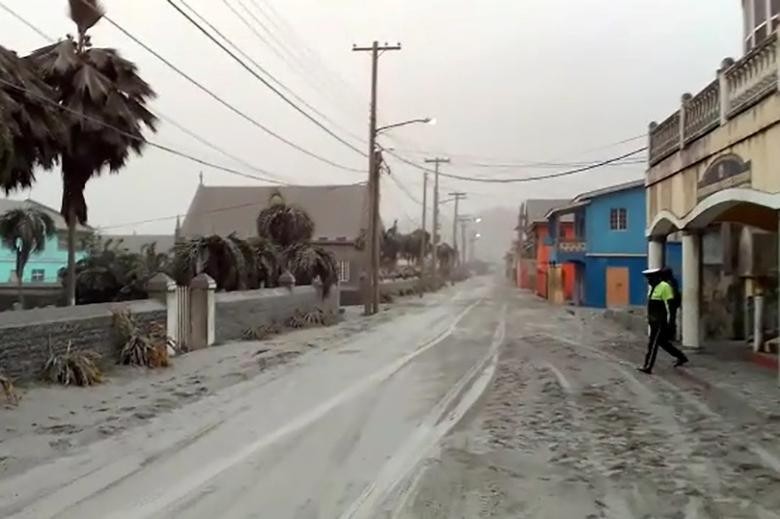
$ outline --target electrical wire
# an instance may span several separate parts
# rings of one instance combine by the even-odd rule
[[[150,141],[127,132],[94,117],[90,116],[66,106],[60,104],[46,97],[21,86],[15,84],[0,78],[0,83],[25,93],[30,96],[52,105],[64,111],[83,119],[115,131],[124,136],[152,147],[208,167],[242,177],[278,185],[286,185],[272,178],[249,174],[229,167],[220,165],[194,156],[165,145]]]
[[[496,178],[478,178],[439,172],[439,176],[468,182],[502,184],[511,183],[521,183],[562,177],[584,172],[603,167],[626,158],[636,155],[647,150],[647,147],[643,147],[619,156],[582,167],[550,174],[540,175],[528,177]],[[436,173],[433,170],[409,160],[398,154],[388,150],[386,152],[398,160],[419,170]]]
[[[151,223],[161,222],[171,220],[185,216],[202,216],[249,207],[260,207],[268,204],[262,201],[256,201],[247,203],[219,207],[211,210],[188,213],[186,215],[178,214],[170,215],[142,220],[121,223],[104,226],[96,226],[100,230],[113,229],[129,227]],[[329,190],[343,187],[362,186],[367,184],[364,181],[343,186],[322,186],[324,190]]]
[[[2,9],[17,20],[22,23],[35,32],[43,38],[49,41],[55,41],[53,38],[28,21],[20,15],[7,6],[2,2],[0,2],[0,9]]]
[[[230,47],[264,74],[280,88],[297,101],[333,125],[338,127],[343,131],[354,137],[351,133],[301,97],[274,76],[230,39],[212,23],[184,0],[180,0],[183,5],[200,21],[226,42]],[[251,29],[253,28],[238,13],[234,11],[237,16]],[[226,3],[231,10],[233,7]]]
[[[368,156],[366,152],[356,147],[338,135],[325,125],[288,98],[285,94],[275,87],[267,80],[258,74],[235,54],[212,35],[196,21],[171,0],[166,1],[170,5],[211,41],[227,54],[243,68],[291,107],[339,142],[364,157]]]
[[[188,74],[123,27],[108,16],[104,14],[103,18],[110,24],[165,65],[213,99],[235,114],[244,119],[267,134],[302,153],[321,162],[340,169],[354,172],[365,173],[365,170],[351,167],[341,164],[326,158],[301,146],[277,133],[248,115],[243,111],[234,106]]]

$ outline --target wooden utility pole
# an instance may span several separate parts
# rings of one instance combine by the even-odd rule
[[[439,216],[439,174],[440,164],[446,164],[451,161],[447,158],[438,158],[425,159],[425,163],[431,164],[431,163],[435,165],[433,201],[433,218],[432,241],[433,246],[432,250],[433,260],[432,272],[434,281],[437,279],[438,273],[438,256],[437,258],[439,233],[438,234]]]
[[[453,219],[452,242],[453,249],[456,251],[456,262],[459,257],[458,243],[457,232],[457,226],[459,218],[459,201],[462,199],[466,200],[467,194],[462,192],[452,192],[448,194],[454,198],[454,215]],[[466,244],[464,242],[463,247],[465,248]]]
[[[372,59],[370,116],[369,125],[369,170],[368,193],[369,204],[368,213],[368,238],[366,246],[367,262],[369,271],[367,279],[369,288],[366,292],[364,304],[364,310],[366,315],[376,314],[379,310],[380,233],[379,198],[380,185],[379,176],[379,153],[376,145],[377,129],[377,105],[378,59],[381,52],[401,49],[401,45],[381,45],[376,41],[369,47],[363,47],[353,46],[353,52],[371,52]]]
[[[464,215],[458,218],[459,222],[461,225],[461,240],[462,248],[460,256],[461,260],[464,265],[468,262],[467,255],[467,249],[468,245],[467,240],[467,225],[472,221],[472,217]]]
[[[425,271],[425,265],[424,260],[427,247],[427,242],[425,234],[426,230],[427,210],[427,194],[428,172],[424,172],[422,207],[422,230],[420,254],[420,271],[421,277],[424,277]]]

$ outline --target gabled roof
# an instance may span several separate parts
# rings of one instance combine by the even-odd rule
[[[525,201],[523,205],[527,222],[529,225],[533,223],[546,223],[546,214],[553,209],[569,204],[569,199],[530,199]]]
[[[602,188],[578,195],[571,201],[559,207],[551,209],[546,216],[548,218],[555,214],[562,214],[561,220],[565,222],[565,218],[570,217],[570,213],[579,208],[588,205],[592,199],[640,187],[644,187],[645,183],[644,179],[632,181]]]
[[[46,213],[53,219],[55,226],[58,231],[67,231],[67,223],[59,211],[43,204],[30,199],[22,200],[15,200],[4,198],[0,198],[0,214],[4,213],[10,210],[21,208],[36,208]],[[92,228],[88,226],[77,225],[77,230],[81,232],[92,231]]]
[[[305,186],[199,186],[182,225],[182,236],[203,236],[214,234],[225,236],[234,232],[241,237],[256,236],[256,219],[260,211],[269,206],[273,198],[280,196],[285,203],[302,207],[309,215],[315,224],[314,239],[332,241],[352,241],[359,237],[362,229],[368,227],[365,223],[367,215],[367,190],[364,185],[355,184],[351,185]]]

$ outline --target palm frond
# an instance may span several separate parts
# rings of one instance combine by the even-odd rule
[[[318,277],[323,285],[323,295],[327,296],[332,286],[338,282],[337,263],[334,255],[323,248],[309,243],[301,243],[290,246],[284,253],[287,268],[291,271],[299,285],[310,285]]]
[[[79,29],[79,33],[83,34],[97,23],[102,18],[105,13],[104,9],[98,0],[69,0],[70,12],[70,16]]]
[[[296,243],[310,241],[313,237],[315,225],[313,221],[306,211],[299,206],[276,203],[262,210],[257,217],[257,226],[258,236],[268,238],[284,249]]]

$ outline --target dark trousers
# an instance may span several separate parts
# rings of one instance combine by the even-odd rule
[[[671,341],[670,327],[662,323],[650,323],[650,334],[647,353],[646,352],[644,367],[649,370],[653,369],[656,359],[659,347],[664,349],[665,351],[679,360],[686,359],[684,353],[674,346]]]

